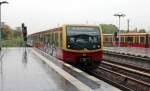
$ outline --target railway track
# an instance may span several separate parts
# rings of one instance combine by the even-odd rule
[[[149,87],[150,87],[150,83],[149,85],[150,81],[150,73],[139,70],[135,67],[135,68],[130,66],[130,67],[126,65],[118,65],[118,64],[105,61],[104,61],[99,68],[102,69],[104,68],[110,71],[116,72],[113,74],[119,75],[125,78],[126,81],[129,80],[139,84],[136,85],[140,84],[141,85],[143,85]],[[145,70],[144,68],[143,70]]]
[[[129,64],[125,64],[123,63],[110,60],[104,60],[103,64],[104,63],[107,62],[118,65],[127,67],[133,69],[137,69],[135,70],[141,71],[147,73],[149,73],[150,75],[150,70],[146,68],[142,68],[134,65]]]
[[[119,53],[107,51],[104,51],[104,58],[106,61],[113,62],[116,64],[123,65],[125,65],[131,68],[135,68],[141,71],[149,72],[150,74],[150,60],[149,62],[150,58],[149,57],[141,56],[132,55],[123,53]]]
[[[139,70],[135,68],[134,69],[131,67],[124,65],[125,66],[118,64],[109,62],[105,60],[104,59],[104,63],[103,61],[102,64],[95,69],[91,71],[90,69],[86,68],[80,68],[83,70],[92,75],[109,83],[110,84],[111,84],[123,90],[124,91],[150,91],[150,74],[146,72]]]
[[[147,56],[137,55],[127,53],[123,53],[110,51],[103,51],[104,54],[108,54],[118,56],[126,57],[132,59],[138,59],[146,61],[150,60],[150,57]]]

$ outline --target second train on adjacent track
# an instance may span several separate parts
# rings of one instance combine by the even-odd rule
[[[123,47],[137,47],[150,48],[150,33],[123,33],[121,34],[120,35],[120,46]],[[118,46],[119,41],[117,41],[115,40],[116,36],[113,34],[103,34],[103,38],[104,46],[106,47],[110,46],[108,47],[117,46]]]

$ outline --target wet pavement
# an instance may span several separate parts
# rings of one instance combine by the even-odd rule
[[[41,56],[39,51],[39,55],[35,53],[32,48],[4,48],[2,52],[0,52],[0,91],[79,91],[79,87],[80,89],[81,87],[82,91],[120,91],[120,90],[102,81],[98,80],[95,81],[99,83],[95,83],[91,81],[89,84],[89,81],[82,77],[82,75],[86,75],[86,77],[92,78],[92,77],[89,76],[83,72],[78,71],[73,73],[77,75],[71,76],[63,71],[64,69],[66,72],[64,65],[66,63],[61,63],[57,62],[57,64],[59,63],[59,65],[55,66],[54,65],[52,62],[51,64],[49,59],[53,60],[55,59],[55,63],[57,59],[54,58],[48,58],[48,60]],[[71,73],[69,74],[73,75],[73,74],[72,70]],[[72,69],[66,68],[69,70],[71,70]],[[90,87],[92,90],[89,90]],[[83,83],[82,82],[82,80],[84,80]],[[88,85],[89,87],[85,87]],[[82,85],[88,83],[84,86],[85,85]],[[97,79],[95,78],[93,78],[93,79]],[[84,90],[87,89],[89,89],[88,90]],[[75,85],[76,83],[76,87]]]
[[[146,48],[134,47],[104,47],[104,51],[105,50],[116,52],[124,53],[128,54],[137,55],[138,57],[138,55],[150,57],[150,48]]]
[[[92,91],[121,91],[121,90],[107,83],[92,76],[91,76],[84,72],[70,65],[63,62],[62,61],[55,58],[51,56],[44,52],[37,49],[35,49],[38,53],[42,55],[46,58],[45,60],[47,59],[51,61],[53,63],[60,67],[62,69],[70,74],[81,82],[82,82],[89,87],[92,88]],[[84,90],[82,91],[86,91],[88,90]],[[37,56],[40,57],[40,56],[41,55]],[[71,91],[73,90],[68,90]],[[71,81],[73,81],[72,79]],[[79,86],[81,86],[80,84]]]
[[[76,91],[76,90],[71,84],[61,77],[55,72],[51,69],[44,63],[35,55],[33,53],[30,49],[20,48],[10,48],[2,51],[5,51],[3,56],[1,57],[0,62],[0,91]]]

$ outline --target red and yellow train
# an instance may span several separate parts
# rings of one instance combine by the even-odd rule
[[[123,33],[125,34],[120,34],[120,41],[120,46],[125,47],[139,47],[150,48],[150,33]],[[118,40],[117,42],[115,37],[117,37],[113,34],[103,34],[103,37],[104,41],[103,39],[104,46],[107,46],[105,47],[110,46],[117,46],[119,43],[119,42]]]
[[[102,32],[100,27],[99,26],[91,25],[81,25],[67,24],[69,25],[64,25],[61,27],[56,28],[40,32],[29,35],[29,39],[27,39],[31,42],[32,46],[40,49],[48,53],[49,54],[54,56],[59,59],[69,63],[78,64],[78,63],[82,64],[95,64],[100,63],[103,59],[103,54],[102,50],[103,46]]]

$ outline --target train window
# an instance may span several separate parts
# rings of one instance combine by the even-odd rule
[[[80,50],[85,49],[92,50],[101,48],[100,39],[101,38],[100,31],[99,27],[90,27],[86,26],[88,27],[80,26],[68,26],[67,29],[67,46],[69,49],[73,49]]]
[[[44,38],[44,43],[47,43],[47,35],[45,33]]]
[[[37,43],[40,43],[42,38],[43,37],[39,38],[38,36],[38,34],[36,37]]]
[[[148,38],[148,44],[150,44],[150,35]]]
[[[51,36],[52,40],[52,45],[54,45],[54,32],[52,32],[52,38]]]
[[[50,45],[52,45],[53,41],[53,33],[51,31],[50,36]]]
[[[60,47],[62,47],[62,40],[63,42],[62,37],[62,33],[60,33]]]
[[[109,36],[104,35],[103,37],[103,41],[106,42],[107,41],[107,37]]]
[[[125,42],[127,42],[127,37],[125,37]]]
[[[57,38],[58,42],[58,48],[60,48],[60,32],[58,32],[58,40]]]
[[[110,36],[108,36],[104,38],[104,42],[112,42],[112,37]]]
[[[126,42],[131,43],[133,43],[133,37],[126,37]]]
[[[145,37],[140,37],[140,43],[145,43]]]
[[[135,43],[139,43],[139,36],[136,36],[135,39]]]
[[[44,42],[44,34],[42,34],[41,42]]]
[[[104,39],[105,42],[108,42],[108,38],[106,36]]]
[[[50,31],[49,36],[49,43],[51,46],[52,42],[52,35]]]
[[[53,42],[55,48],[56,46],[56,44],[55,33],[53,33]]]
[[[121,36],[121,42],[124,42],[124,36]]]
[[[58,33],[55,33],[55,44],[57,48],[58,46]]]
[[[115,41],[115,37],[113,35],[113,41]]]
[[[43,40],[43,34],[40,34],[40,38],[39,41],[42,42]]]
[[[48,33],[47,37],[47,41],[50,45],[50,40],[49,39],[50,35]]]
[[[48,43],[49,43],[49,35],[48,33],[45,37],[45,42]]]
[[[104,41],[107,42],[108,40],[107,36],[106,38],[105,36]]]

